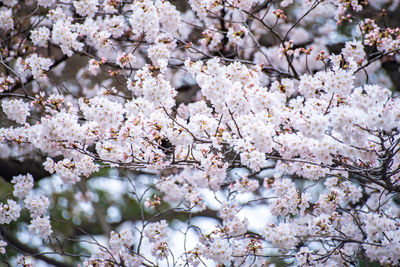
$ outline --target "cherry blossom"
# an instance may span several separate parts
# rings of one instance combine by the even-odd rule
[[[357,266],[361,262],[395,266],[400,264],[400,104],[398,80],[400,59],[400,30],[395,13],[399,10],[399,1],[299,0],[268,1],[250,0],[205,1],[119,0],[45,0],[25,1],[3,0],[0,10],[0,97],[1,101],[0,126],[0,262],[11,266],[16,262],[26,266],[37,259],[53,265],[111,266],[268,266],[272,264],[296,266]]]

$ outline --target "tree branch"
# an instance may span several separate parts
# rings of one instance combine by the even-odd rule
[[[47,256],[35,249],[34,249],[27,245],[19,241],[17,238],[10,234],[10,232],[6,230],[2,227],[0,227],[0,232],[5,241],[7,241],[8,244],[13,247],[17,250],[30,255],[47,263],[57,267],[74,267],[74,265],[69,263],[63,262],[61,262],[52,258],[47,257]],[[52,253],[54,252],[49,252]]]

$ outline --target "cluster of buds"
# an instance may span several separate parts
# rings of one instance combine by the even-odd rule
[[[119,5],[121,1],[119,0],[108,0],[107,3],[108,6],[111,6],[115,8]]]
[[[100,68],[100,66],[106,63],[106,58],[102,57],[99,61],[94,59],[89,60],[89,70],[91,74],[96,75],[98,72]]]
[[[324,50],[320,50],[322,51],[318,54],[317,55],[315,59],[317,60],[321,60],[322,61],[328,58],[329,56]]]
[[[115,87],[108,88],[104,87],[103,88],[104,90],[103,95],[117,95],[118,91]]]
[[[217,47],[221,40],[222,40],[223,36],[219,33],[212,30],[206,30],[202,32],[203,37],[200,42],[204,46],[208,46]]]
[[[342,23],[347,21],[348,22],[350,23],[353,22],[352,15],[350,14],[347,14],[340,16],[337,22],[338,25],[342,24]]]
[[[281,45],[279,52],[280,50],[280,56],[282,57],[286,55],[292,56],[293,54],[294,56],[296,51],[293,48],[293,44],[294,44],[293,40],[290,40],[285,42]]]
[[[340,7],[340,11],[338,15],[337,25],[338,24],[339,25],[344,22],[347,21],[351,23],[352,22],[353,22],[352,16],[350,13],[346,13],[350,11],[359,12],[363,10],[363,6],[367,6],[369,1],[365,0],[358,0],[360,1],[354,0],[339,0],[338,2]]]
[[[39,92],[41,93],[34,95],[35,99],[32,103],[32,104],[36,104],[41,106],[44,107],[45,107],[47,101],[45,100],[45,96],[44,92]]]
[[[307,48],[309,49],[303,48],[304,47],[299,48],[300,53],[303,53],[307,55],[310,55],[313,49],[312,45],[311,47]]]
[[[390,52],[389,55],[393,55],[400,47],[400,28],[388,28],[382,29],[371,19],[365,19],[361,25],[361,30],[364,36],[365,44],[372,46],[377,46],[378,50],[382,52]]]
[[[351,6],[352,10],[357,11],[357,12],[362,10],[363,8],[363,6],[367,6],[368,5],[368,1],[366,0],[357,1],[353,0],[339,0],[339,3],[343,4],[345,6],[343,7],[350,8]]]
[[[110,70],[108,71],[111,78],[112,77],[113,77],[121,73],[120,72],[119,70],[114,71]]]
[[[47,99],[47,103],[51,105],[53,107],[58,110],[60,110],[64,102],[64,97],[60,95],[52,95]]]
[[[284,13],[284,11],[280,9],[275,9],[277,10],[273,10],[273,14],[279,19],[286,19],[287,17]]]
[[[117,62],[120,67],[125,67],[134,60],[134,56],[130,53],[129,54],[125,53],[122,54],[122,55],[118,57]]]
[[[188,49],[192,47],[193,46],[193,42],[190,42],[185,45],[185,49]]]
[[[155,195],[154,194],[153,199],[149,198],[147,198],[145,202],[145,206],[148,208],[153,207],[155,207],[161,204],[161,198],[159,196]]]
[[[0,93],[2,93],[10,89],[10,85],[14,84],[15,82],[15,81],[12,77],[8,76],[6,77],[0,77]]]
[[[257,252],[263,249],[262,239],[261,241],[259,238],[255,237],[256,238],[252,238],[250,243],[248,244],[247,249],[248,251],[254,253],[252,254],[257,255]],[[246,235],[247,238],[251,237],[249,236],[251,235]]]
[[[101,61],[96,61],[98,65],[98,66],[102,66],[101,65],[106,63],[106,58],[105,57],[101,57],[100,60]]]

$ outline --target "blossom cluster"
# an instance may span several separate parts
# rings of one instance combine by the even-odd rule
[[[33,189],[34,184],[34,180],[31,174],[14,176],[11,182],[14,184],[14,188],[13,195],[22,200],[25,206],[28,210],[32,219],[28,228],[29,232],[37,233],[40,237],[45,238],[49,237],[52,232],[50,221],[50,217],[45,215],[49,206],[49,199],[44,195],[35,193]],[[11,199],[7,199],[7,204],[1,203],[0,206],[0,224],[10,224],[11,221],[16,221],[21,215],[22,205]]]
[[[5,71],[0,77],[1,120],[0,131],[0,158],[39,160],[51,180],[60,182],[66,193],[62,198],[55,188],[50,197],[36,181],[35,175],[23,173],[8,179],[14,189],[0,202],[0,224],[23,224],[23,211],[29,212],[30,220],[27,230],[46,240],[56,236],[48,210],[70,195],[81,205],[85,196],[91,196],[85,211],[79,205],[71,211],[60,212],[64,218],[73,218],[73,223],[84,225],[85,219],[74,214],[93,210],[89,225],[100,224],[107,238],[99,243],[89,229],[81,230],[91,240],[81,239],[77,243],[88,243],[96,247],[83,266],[160,266],[173,265],[266,266],[275,256],[289,264],[304,266],[330,266],[355,265],[359,259],[391,265],[400,264],[400,206],[397,201],[400,187],[400,99],[392,90],[395,86],[383,69],[387,62],[399,64],[400,28],[384,26],[360,11],[384,8],[395,9],[400,1],[359,1],[337,0],[327,1],[191,0],[181,5],[174,1],[150,0],[131,1],[109,0],[60,1],[48,0],[27,1],[3,0],[0,10],[0,65]],[[113,224],[112,209],[121,204],[115,199],[106,204],[104,194],[92,192],[90,186],[100,169],[118,169],[127,193],[122,196],[139,207],[140,216],[119,216],[129,225]],[[1,236],[0,254],[5,254],[8,240]],[[183,250],[174,244],[175,239],[184,240]],[[146,179],[139,175],[131,180],[130,173],[148,175]],[[100,205],[107,205],[107,215],[102,214]],[[346,25],[351,35],[341,29],[338,25]],[[26,258],[22,256],[18,261],[26,265]],[[64,242],[78,239],[65,236]],[[213,221],[207,229],[205,221]]]
[[[106,266],[110,262],[116,261],[116,264],[123,264],[124,266],[135,267],[142,266],[143,259],[139,257],[139,256],[132,252],[131,247],[134,241],[131,230],[124,229],[117,233],[113,231],[110,233],[110,237],[109,241],[110,251],[104,249],[97,252],[91,256],[89,260],[84,261],[83,266],[89,266],[87,267],[98,266]]]

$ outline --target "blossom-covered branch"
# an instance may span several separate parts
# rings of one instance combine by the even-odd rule
[[[0,119],[0,164],[8,169],[0,171],[4,179],[0,187],[0,259],[4,264],[26,266],[36,259],[59,267],[77,263],[87,266],[263,266],[276,263],[298,266],[355,266],[361,261],[399,265],[400,249],[400,101],[390,78],[383,67],[388,61],[400,66],[400,28],[385,25],[385,17],[398,11],[398,1],[292,0],[275,1],[249,0],[193,0],[187,1],[141,0],[124,1],[116,0],[44,0],[26,1],[2,0],[0,10]],[[29,167],[32,161],[41,166]]]

